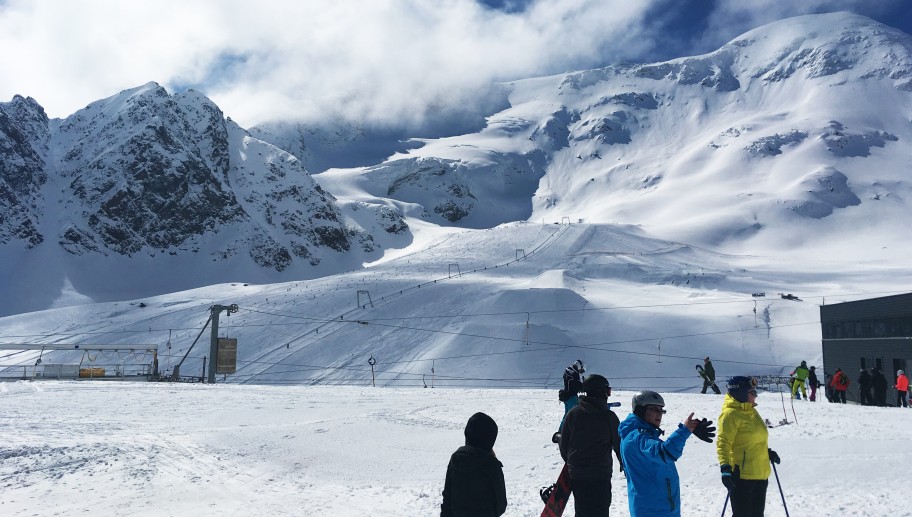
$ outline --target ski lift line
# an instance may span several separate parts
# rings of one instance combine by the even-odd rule
[[[395,329],[442,334],[491,340],[542,345],[563,349],[569,348],[586,349],[597,351],[627,353],[639,355],[658,356],[659,354],[651,352],[639,352],[598,348],[607,345],[656,341],[660,337],[655,337],[597,343],[586,345],[563,344],[521,339],[442,330],[393,325],[378,323],[372,323],[371,325]],[[759,329],[740,329],[672,336],[664,336],[660,339],[676,339],[736,333],[748,331],[767,331],[774,328],[781,328],[808,325],[818,325],[820,322],[798,323],[766,327]],[[718,362],[746,364],[753,364],[769,366],[787,366],[724,360],[719,358]],[[704,357],[679,356],[664,354],[665,357],[673,358],[702,360]],[[415,361],[423,361],[446,358],[416,359]],[[348,323],[358,323],[356,320]]]
[[[125,351],[136,350],[157,350],[158,345],[148,344],[95,344],[89,343],[67,344],[16,343],[0,343],[0,350],[85,350],[89,350],[93,351],[104,350],[121,350]]]
[[[388,321],[441,318],[505,316],[514,315],[598,311],[682,307],[709,305],[755,303],[754,299],[739,300],[730,300],[660,304],[653,304],[607,307],[594,307],[571,309],[562,309],[530,311],[492,312],[487,313],[449,314],[387,318],[369,318],[364,320],[369,321]],[[325,320],[327,317],[309,316],[302,316],[295,314],[286,314],[279,312],[248,310],[248,312],[258,312],[264,314],[293,318],[317,320]],[[882,292],[853,293],[845,294],[829,294],[821,295],[820,298],[836,296],[850,296],[879,295],[895,293],[904,293],[908,291],[886,291]],[[775,299],[766,300],[769,304],[780,303],[789,300]]]

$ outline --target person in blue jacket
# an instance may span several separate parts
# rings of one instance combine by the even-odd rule
[[[675,463],[682,453],[686,441],[692,434],[711,444],[715,429],[707,419],[693,419],[693,411],[664,442],[660,439],[662,418],[665,413],[663,397],[654,391],[641,391],[632,398],[632,412],[619,426],[619,435],[621,439],[621,456],[626,473],[629,510],[631,516],[680,516],[680,485]]]

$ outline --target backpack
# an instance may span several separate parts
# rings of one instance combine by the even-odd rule
[[[844,386],[848,384],[846,374],[842,373],[839,378],[837,382],[840,386]]]

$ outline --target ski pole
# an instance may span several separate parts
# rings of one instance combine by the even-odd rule
[[[781,486],[776,468],[776,464],[771,462],[776,479],[779,489],[786,515],[786,517],[789,517],[789,514],[784,496],[784,493]]]
[[[788,422],[787,421],[787,413],[786,408],[784,402],[784,396],[782,391],[781,390],[780,385],[777,381],[777,389],[779,389],[781,399],[783,408],[784,417],[784,421]]]
[[[731,493],[731,492],[732,491],[728,490],[722,512],[721,517],[724,517],[728,504]]]
[[[795,418],[795,422],[797,425],[797,417],[795,412],[794,403],[794,397],[790,397],[790,401],[791,407],[793,414],[794,420]]]

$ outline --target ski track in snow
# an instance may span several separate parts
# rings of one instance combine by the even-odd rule
[[[509,502],[507,516],[538,516],[542,508],[537,489],[553,482],[562,464],[556,446],[549,442],[563,412],[554,390],[518,390],[208,385],[175,385],[151,383],[39,381],[4,383],[0,392],[0,514],[7,516],[60,515],[238,515],[390,516],[438,514],[448,456],[463,443],[463,424],[472,413],[482,410],[496,419],[500,429],[495,449],[504,466]],[[770,446],[784,458],[778,470],[791,515],[859,515],[900,517],[912,515],[912,498],[900,483],[912,457],[907,445],[912,422],[912,410],[794,401],[797,423],[770,429]],[[691,437],[677,466],[681,476],[683,516],[718,515],[724,500],[714,447]],[[717,395],[666,394],[668,413],[663,428],[668,432],[692,410],[715,421],[723,399]],[[780,396],[762,392],[758,409],[763,417],[778,422],[784,416]],[[611,515],[627,515],[625,480],[615,472]],[[770,478],[766,516],[785,515],[775,481]],[[623,402],[618,415],[624,419],[631,392],[617,392],[611,400]],[[793,422],[792,408],[786,399],[786,416]],[[572,500],[566,514],[573,515]]]

